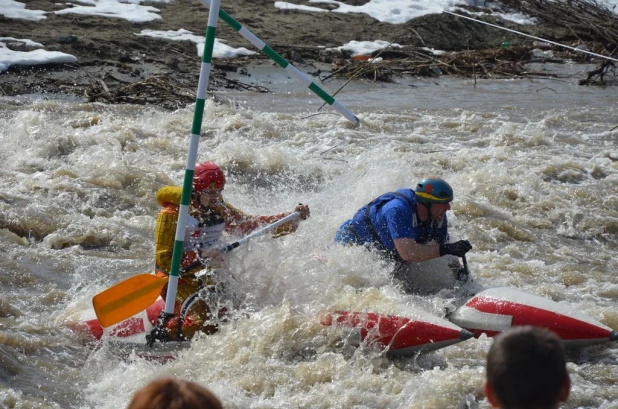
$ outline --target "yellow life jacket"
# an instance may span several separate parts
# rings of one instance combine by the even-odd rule
[[[158,203],[163,207],[157,218],[155,238],[155,267],[157,272],[168,274],[171,267],[171,261],[175,239],[182,188],[174,186],[168,186],[160,188],[156,195]],[[183,254],[181,264],[181,270],[194,271],[202,267],[199,261],[199,252],[213,246],[218,242],[225,227],[225,220],[222,215],[214,212],[203,214],[191,210],[188,217],[183,246]]]

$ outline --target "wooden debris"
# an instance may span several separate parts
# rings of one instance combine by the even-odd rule
[[[499,0],[502,4],[522,12],[522,13],[560,27],[566,27],[578,38],[583,42],[591,41],[601,43],[605,49],[607,56],[611,51],[615,52],[618,45],[618,16],[608,8],[608,4],[593,0],[563,0],[551,2],[544,0]]]
[[[567,50],[561,47],[551,46],[542,50],[534,50],[539,46],[527,45],[508,45],[503,48],[465,51],[438,55],[433,55],[420,49],[384,52],[381,63],[376,63],[370,59],[354,58],[335,59],[333,72],[321,79],[326,81],[334,77],[344,77],[349,79],[360,78],[377,81],[393,82],[393,77],[407,75],[427,77],[436,77],[442,75],[453,75],[477,78],[516,78],[549,76],[550,74],[532,71],[527,68],[527,64],[533,62],[549,62],[562,63],[568,60],[578,62],[591,62],[591,55]],[[554,26],[567,28],[574,38],[568,45],[574,47],[581,46],[594,53],[614,58],[618,55],[618,16],[607,8],[605,4],[595,0],[557,0],[551,3],[544,0],[501,0],[501,4]],[[616,81],[616,64],[608,60],[602,60],[594,71],[589,72],[587,79],[580,81],[580,85],[606,85]],[[492,9],[482,8],[483,12],[492,15]]]
[[[195,100],[195,91],[187,89],[179,82],[168,76],[153,76],[146,79],[121,86],[117,88],[110,90],[102,80],[92,82],[90,87],[84,92],[89,102],[99,101],[109,103],[155,104],[163,106],[167,108],[177,108],[188,104]]]
[[[613,74],[612,82],[616,82],[616,66],[614,62],[607,60],[601,63],[596,69],[587,73],[587,78],[579,81],[579,85],[606,85],[607,83],[605,76],[609,74]]]
[[[114,88],[108,87],[102,79],[96,79],[84,93],[89,102],[122,103],[141,104],[158,105],[168,109],[176,109],[196,101],[195,90],[188,87],[181,82],[169,76],[160,75],[150,77],[136,82],[120,81],[115,77],[111,77],[124,85]],[[225,82],[226,88],[230,88],[260,92],[270,92],[267,88],[243,83],[238,81],[221,77],[212,79]]]
[[[535,61],[532,52],[533,46],[512,46],[507,48],[492,49],[432,55],[422,51],[407,51],[408,58],[385,60],[380,62],[360,61],[355,59],[337,60],[333,72],[321,79],[326,81],[334,77],[357,78],[363,78],[378,81],[392,82],[394,76],[405,76],[438,77],[442,75],[452,75],[479,78],[517,78],[547,76],[550,74],[531,71],[526,67],[527,63]],[[555,63],[563,60],[554,59]]]

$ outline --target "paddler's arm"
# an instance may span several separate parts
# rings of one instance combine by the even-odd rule
[[[300,213],[300,220],[306,220],[310,215],[310,210],[308,205],[304,205],[299,203],[292,212],[288,212],[282,213],[278,215],[270,221],[264,220],[262,223],[270,224],[290,215],[295,212]],[[299,225],[299,220],[297,219],[284,224],[273,231],[273,237],[279,237],[296,231]]]
[[[286,212],[269,216],[251,216],[244,213],[227,203],[226,204],[227,210],[225,215],[226,223],[226,231],[238,234],[246,234],[264,225],[273,223],[289,215],[294,212],[301,212],[300,218],[305,221],[310,215],[309,205],[298,204],[292,212]],[[273,236],[277,237],[295,232],[299,224],[298,219],[284,224],[273,230]]]
[[[417,243],[414,239],[410,238],[393,239],[397,251],[404,261],[409,262],[419,262],[447,255],[451,255],[459,257],[463,257],[468,251],[472,249],[472,246],[468,240],[460,240],[453,243],[435,244],[425,245]]]
[[[388,227],[388,231],[394,243],[396,251],[403,260],[407,262],[420,262],[440,257],[439,245],[435,244],[420,244],[415,239],[420,233],[417,226],[410,222],[415,217],[410,208],[401,201],[391,201],[383,207],[382,219],[378,221],[379,225],[385,223]]]
[[[417,243],[413,238],[399,238],[393,240],[397,251],[402,259],[407,262],[419,262],[440,257],[440,245],[436,244],[432,244],[426,245]]]

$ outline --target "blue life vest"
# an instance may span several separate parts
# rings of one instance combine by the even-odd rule
[[[404,238],[413,238],[417,243],[424,244],[432,240],[442,243],[447,242],[448,238],[446,214],[440,222],[433,224],[429,221],[421,223],[417,216],[415,194],[411,189],[401,189],[396,192],[385,193],[359,209],[352,218],[343,223],[336,235],[335,241],[360,245],[369,245],[382,252],[388,257],[400,261],[402,260],[397,252],[393,239]]]

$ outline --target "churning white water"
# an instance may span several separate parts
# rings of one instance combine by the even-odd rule
[[[481,337],[410,359],[391,359],[368,347],[352,350],[341,343],[337,331],[320,326],[317,317],[324,308],[345,305],[383,306],[409,304],[441,316],[458,294],[451,288],[429,295],[406,295],[389,276],[389,266],[362,249],[338,247],[330,242],[337,227],[359,207],[385,191],[411,186],[424,176],[441,175],[456,189],[450,220],[452,239],[469,239],[475,248],[467,256],[477,287],[512,286],[571,306],[615,329],[618,325],[618,114],[615,89],[578,87],[572,80],[479,81],[452,79],[401,80],[398,84],[349,83],[336,97],[363,121],[357,129],[326,106],[315,116],[321,101],[278,71],[255,72],[275,94],[218,93],[227,103],[207,103],[198,160],[211,160],[223,167],[229,178],[223,196],[232,204],[251,214],[271,214],[291,210],[299,202],[310,204],[312,215],[295,234],[278,239],[260,237],[228,255],[236,292],[241,295],[250,318],[239,318],[214,335],[201,337],[175,361],[162,365],[137,358],[127,361],[113,354],[113,346],[87,347],[65,325],[92,317],[91,296],[128,277],[153,270],[154,224],[158,209],[154,192],[163,185],[182,183],[194,107],[172,112],[141,106],[115,106],[37,98],[0,98],[0,407],[87,408],[125,408],[134,391],[155,377],[170,375],[194,380],[212,389],[228,408],[427,408],[488,407],[481,392],[485,355],[492,340]],[[618,408],[618,345],[604,345],[571,352],[569,367],[574,386],[566,408]],[[333,92],[343,83],[326,84]],[[583,67],[561,67],[574,72]]]

